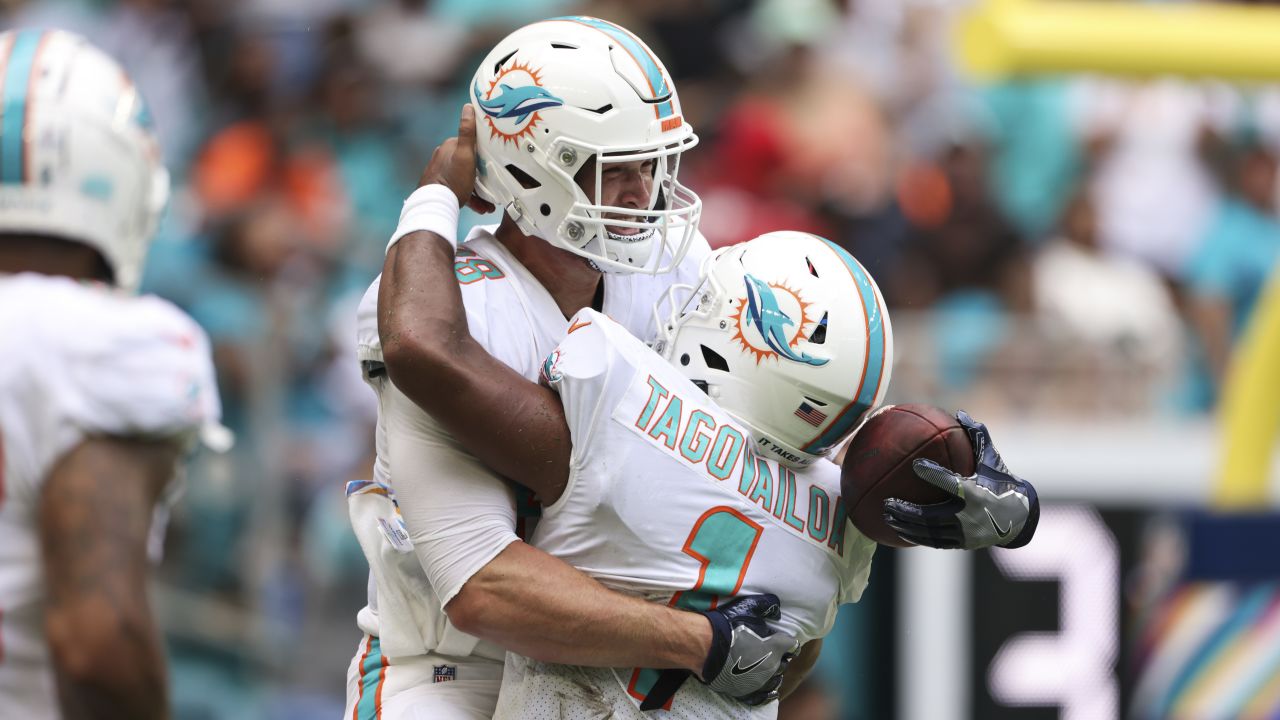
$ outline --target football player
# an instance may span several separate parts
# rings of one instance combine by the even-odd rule
[[[166,500],[180,456],[202,429],[216,431],[219,408],[207,338],[189,318],[164,300],[132,295],[169,185],[145,104],[119,64],[78,36],[59,31],[25,30],[0,34],[0,326],[0,534],[0,718],[162,718],[168,715],[167,672],[146,589],[149,548],[157,549]]]
[[[375,478],[347,488],[352,525],[371,566],[370,600],[356,620],[365,634],[349,669],[347,718],[489,718],[495,707],[506,649],[548,661],[601,666],[637,665],[686,669],[755,703],[771,696],[795,639],[772,633],[762,618],[776,611],[776,598],[750,597],[693,614],[611,591],[569,565],[520,541],[516,527],[528,520],[526,499],[482,464],[420,407],[443,389],[418,377],[424,342],[440,342],[430,328],[398,323],[400,298],[412,303],[418,280],[395,265],[393,254],[384,274],[368,291],[359,310],[359,354],[379,402]],[[603,311],[639,337],[653,335],[651,307],[674,282],[692,283],[709,248],[696,230],[701,201],[678,181],[679,156],[697,142],[666,71],[646,45],[623,28],[594,18],[566,17],[530,24],[499,42],[475,72],[466,122],[479,127],[479,161],[466,166],[476,183],[477,206],[505,208],[501,224],[473,230],[451,260],[450,283],[460,286],[471,329],[486,349],[519,376],[534,381],[546,356],[567,333],[570,315],[587,306]],[[393,241],[423,229],[456,237],[459,206],[450,190],[427,183],[407,199]],[[486,442],[539,444],[555,439],[513,435],[500,414],[490,419]],[[731,667],[751,669],[729,677]]]
[[[414,270],[413,303],[391,307],[414,317],[390,322],[386,330],[421,327],[420,344],[434,348],[417,369],[418,379],[440,389],[426,406],[464,444],[501,474],[534,488],[546,506],[532,542],[609,585],[645,598],[691,609],[715,607],[739,594],[777,589],[782,599],[780,627],[803,642],[817,641],[831,628],[839,603],[856,601],[865,586],[875,545],[846,523],[840,499],[840,468],[824,459],[885,396],[892,360],[892,332],[878,288],[856,260],[828,241],[803,233],[771,233],[712,257],[684,303],[669,301],[652,351],[606,315],[586,307],[572,317],[567,336],[545,360],[540,388],[493,358],[468,335],[469,314],[449,276],[453,247],[444,235],[420,231],[392,250],[387,264]],[[686,674],[630,668],[590,668],[509,654],[496,718],[641,717],[640,710],[667,709],[658,717],[773,717],[776,705],[744,709],[702,685],[680,682]],[[917,466],[922,479],[951,491],[956,500],[928,507],[891,499],[885,505],[892,525],[913,542],[948,547],[1022,546],[1030,541],[1038,521],[1038,504],[1033,487],[1008,473],[983,427],[960,415],[974,442],[978,471],[966,479],[928,461]],[[470,196],[470,128],[465,122],[459,140],[439,151],[423,178],[452,188],[457,203]],[[989,515],[1009,531],[999,536],[980,521]],[[736,661],[729,674],[750,668]],[[806,664],[818,649],[806,646]],[[507,441],[492,441],[496,429]]]

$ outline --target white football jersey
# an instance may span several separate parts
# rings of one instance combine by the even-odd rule
[[[604,315],[585,309],[573,318],[573,330],[545,362],[543,377],[561,396],[573,441],[570,477],[562,497],[544,509],[532,543],[613,588],[680,607],[705,610],[731,596],[771,592],[781,597],[782,618],[774,624],[805,642],[829,633],[840,603],[857,601],[866,585],[875,544],[847,523],[840,495],[840,469],[826,460],[798,472],[754,453],[747,432],[674,367]],[[653,670],[573,668],[510,658],[496,717],[511,718],[610,717],[773,717],[777,704],[751,710],[691,680],[684,683],[668,712],[641,714],[637,708],[658,675]],[[559,698],[551,709],[547,697]]]
[[[195,323],[169,303],[154,297],[129,297],[99,285],[34,274],[0,276],[0,414],[0,718],[42,718],[58,716],[43,626],[44,589],[37,521],[42,484],[57,460],[86,437],[98,435],[185,439],[218,420],[220,410],[207,337]]]
[[[355,528],[371,567],[369,605],[358,614],[357,623],[368,634],[380,636],[383,652],[391,658],[432,652],[456,656],[479,655],[501,660],[506,652],[454,629],[442,609],[470,576],[490,561],[509,541],[495,532],[477,542],[477,527],[487,522],[505,524],[508,536],[516,525],[510,517],[518,500],[515,490],[504,488],[503,507],[487,512],[469,504],[451,520],[437,519],[437,523],[454,522],[434,533],[468,540],[452,550],[444,561],[430,563],[429,573],[409,557],[389,551],[380,528]],[[471,335],[492,355],[531,381],[536,381],[543,361],[565,335],[570,324],[550,294],[492,234],[496,226],[475,227],[456,253],[455,267]],[[653,307],[673,283],[696,284],[702,262],[711,250],[700,235],[676,272],[661,276],[604,274],[603,311],[639,337],[652,337],[656,331]],[[389,466],[389,445],[397,441],[395,428],[388,428],[383,414],[389,405],[403,406],[407,400],[381,374],[382,353],[377,328],[378,278],[367,291],[358,308],[357,336],[359,357],[381,402],[376,441],[375,481],[396,491],[397,471]],[[468,475],[495,476],[423,412],[415,408],[414,424],[419,435],[411,441],[429,446],[431,467],[416,468],[431,475],[422,480],[440,491],[461,496],[475,491]],[[369,524],[385,517],[367,509],[373,499],[364,497],[360,507],[351,505],[353,524]]]

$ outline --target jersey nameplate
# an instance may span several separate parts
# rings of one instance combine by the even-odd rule
[[[844,551],[845,510],[839,497],[831,497],[824,488],[800,478],[791,470],[755,453],[748,433],[704,410],[706,397],[682,397],[669,390],[659,379],[641,371],[632,380],[622,400],[613,411],[612,418],[630,431],[715,483],[726,491],[739,495],[772,517],[775,523],[842,556]]]

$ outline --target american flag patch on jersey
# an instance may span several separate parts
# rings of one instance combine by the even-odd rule
[[[433,682],[436,683],[456,681],[456,666],[445,665],[433,666]]]
[[[827,418],[827,415],[818,410],[806,402],[802,402],[794,414],[811,425],[817,427]]]

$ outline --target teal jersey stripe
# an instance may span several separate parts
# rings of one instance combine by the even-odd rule
[[[1209,635],[1184,666],[1171,684],[1158,710],[1157,717],[1169,717],[1172,710],[1197,677],[1210,668],[1226,649],[1254,624],[1256,620],[1264,614],[1270,603],[1273,587],[1259,587],[1246,594],[1230,617],[1215,631]]]
[[[881,383],[886,350],[886,338],[883,314],[871,281],[866,272],[848,252],[825,238],[819,238],[842,260],[850,272],[857,286],[861,302],[867,313],[868,339],[867,368],[857,395],[851,403],[842,410],[835,420],[820,436],[803,447],[804,452],[815,453],[823,452],[852,429],[861,416],[871,407]]]
[[[25,145],[23,135],[31,71],[43,32],[38,30],[25,30],[16,35],[4,72],[3,87],[3,115],[0,124],[0,183],[19,184],[23,182]]]
[[[357,708],[357,714],[358,720],[377,720],[380,715],[380,708],[377,703],[377,687],[381,680],[382,658],[379,639],[371,636],[369,651],[361,664],[360,673],[361,692]]]
[[[646,48],[642,45],[628,32],[617,26],[599,19],[583,16],[567,16],[552,19],[576,22],[599,30],[609,35],[631,54],[639,64],[654,92],[654,97],[660,97],[673,93],[664,73]],[[659,117],[664,119],[674,114],[673,104],[668,100],[657,105]]]

